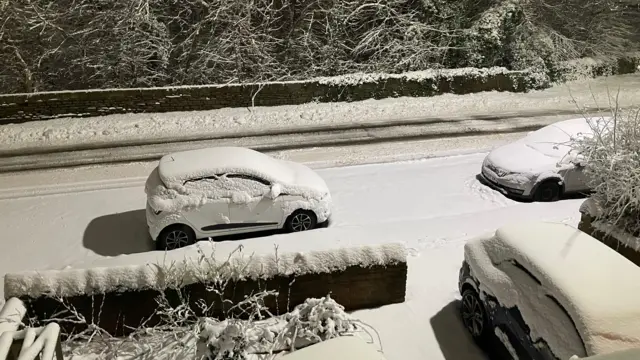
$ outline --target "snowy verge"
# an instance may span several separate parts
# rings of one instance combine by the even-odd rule
[[[4,122],[24,122],[62,117],[83,117],[113,114],[163,112],[184,110],[189,111],[235,107],[270,106],[288,104],[302,104],[312,102],[358,101],[373,98],[390,98],[404,96],[431,96],[446,93],[466,94],[482,91],[507,91],[518,92],[549,87],[547,75],[526,70],[514,71],[500,67],[430,70],[396,74],[357,74],[300,81],[192,86],[159,88],[113,89],[86,91],[29,93],[0,95],[0,119]]]
[[[571,82],[540,91],[525,93],[484,92],[465,95],[448,94],[429,97],[409,97],[351,102],[315,103],[267,107],[229,108],[216,110],[110,115],[82,118],[63,118],[19,124],[8,124],[0,126],[0,151],[12,151],[50,147],[74,147],[90,144],[120,144],[124,142],[193,140],[205,137],[218,137],[251,136],[282,130],[303,132],[315,127],[356,126],[378,122],[396,123],[412,119],[446,122],[455,122],[464,117],[481,118],[540,111],[554,113],[579,110],[573,100],[582,107],[598,108],[609,103],[610,96],[618,88],[622,89],[618,99],[622,107],[636,104],[640,95],[640,77],[634,74]]]
[[[39,99],[41,95],[45,99],[58,99],[67,94],[73,94],[78,98],[84,94],[117,93],[138,94],[145,91],[161,91],[168,94],[177,93],[181,90],[201,90],[213,88],[224,89],[237,87],[264,86],[275,84],[283,85],[316,83],[342,87],[360,85],[367,83],[378,83],[390,80],[419,81],[417,82],[436,81],[442,79],[451,79],[455,77],[482,78],[498,75],[506,75],[532,77],[532,81],[536,80],[540,81],[539,74],[528,70],[510,70],[504,67],[496,67],[487,68],[475,68],[471,67],[448,69],[432,69],[400,73],[396,74],[379,72],[375,73],[356,73],[334,76],[313,78],[306,80],[298,80],[256,83],[237,83],[202,85],[190,85],[143,88],[123,88],[51,91],[31,93],[0,94],[0,106],[12,105],[14,101],[27,97],[33,99]],[[532,85],[540,86],[544,83],[532,83]]]
[[[143,289],[162,290],[197,283],[205,283],[222,279],[242,280],[247,279],[268,279],[279,275],[284,276],[341,271],[353,266],[366,267],[391,265],[406,262],[407,252],[403,244],[388,244],[318,251],[266,255],[237,256],[232,253],[223,261],[203,261],[202,259],[216,259],[215,245],[207,244],[195,244],[181,252],[183,259],[167,255],[163,263],[149,263],[136,265],[81,269],[48,270],[6,274],[4,280],[5,298],[26,296],[36,298],[44,295],[62,297],[99,294]]]

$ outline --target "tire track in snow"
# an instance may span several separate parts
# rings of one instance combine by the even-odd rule
[[[91,181],[79,182],[60,184],[54,184],[45,186],[16,187],[0,189],[0,200],[8,200],[41,196],[60,195],[93,191],[97,191],[133,187],[143,187],[147,177],[134,177],[132,178],[114,179]]]
[[[472,194],[484,200],[488,201],[501,207],[510,206],[519,203],[506,197],[501,193],[483,184],[474,176],[468,178],[465,182],[465,189]]]

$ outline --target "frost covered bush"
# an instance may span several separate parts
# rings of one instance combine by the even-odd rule
[[[621,110],[616,108],[612,114],[612,119],[604,126],[592,126],[595,136],[578,140],[575,146],[584,157],[586,164],[584,171],[590,186],[594,190],[592,197],[600,210],[595,221],[612,226],[634,236],[640,236],[640,109]]]
[[[284,315],[284,318],[287,322],[287,331],[291,334],[293,339],[302,338],[314,342],[322,341],[337,337],[355,330],[355,324],[353,318],[344,312],[344,307],[336,302],[328,296],[318,299],[308,299],[302,304],[295,307],[293,311]]]
[[[234,319],[221,321],[209,318],[203,320],[200,336],[200,356],[209,360],[239,360],[246,359],[249,354],[270,354],[285,351],[294,351],[298,348],[337,337],[357,332],[356,320],[344,312],[344,308],[328,296],[318,299],[308,299],[289,313],[280,316],[267,319],[252,318],[245,320]]]
[[[368,73],[381,72],[393,73],[439,68],[504,66],[519,69],[534,67],[543,70],[553,70],[554,62],[582,56],[610,55],[633,48],[637,42],[627,41],[633,35],[632,20],[637,24],[640,12],[630,6],[621,6],[616,0],[387,0],[382,2],[367,0],[284,0],[280,1],[164,0],[32,0],[0,0],[0,89],[7,93],[70,89],[138,87],[302,79],[362,72]]]

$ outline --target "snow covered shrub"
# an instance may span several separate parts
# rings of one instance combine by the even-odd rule
[[[358,330],[357,321],[344,312],[344,308],[328,296],[318,299],[308,299],[288,313],[281,316],[264,319],[259,319],[255,317],[245,320],[234,319],[219,321],[210,318],[202,319],[199,355],[209,360],[237,360],[246,359],[248,354],[255,353],[274,353],[282,351],[293,351],[298,348],[337,337],[353,333]]]
[[[594,192],[592,196],[601,211],[597,216],[594,225],[598,222],[614,227],[634,236],[640,236],[640,109],[621,110],[616,108],[612,113],[612,119],[604,126],[592,125],[596,136],[576,140],[575,146],[582,155],[586,164],[584,171]]]
[[[209,360],[242,360],[246,359],[248,354],[247,349],[250,345],[251,341],[249,337],[249,323],[241,320],[233,319],[224,321],[217,323],[213,322],[206,327],[201,337],[209,339],[208,345],[208,349],[211,355],[207,356]]]
[[[292,333],[292,339],[301,338],[314,342],[317,342],[331,339],[355,330],[355,320],[344,311],[344,307],[336,302],[329,295],[319,299],[307,299],[304,303],[297,306],[289,313],[285,314],[284,318],[287,322],[288,333]]]

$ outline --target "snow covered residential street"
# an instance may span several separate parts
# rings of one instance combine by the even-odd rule
[[[390,360],[423,359],[484,359],[482,355],[471,342],[457,316],[456,305],[458,272],[463,256],[462,247],[469,238],[506,224],[523,220],[544,220],[578,224],[580,199],[566,200],[554,203],[521,203],[510,200],[480,184],[476,178],[486,152],[434,158],[416,161],[329,168],[318,170],[329,186],[334,200],[332,227],[307,232],[219,242],[217,252],[231,251],[243,243],[246,252],[271,253],[277,243],[279,252],[319,250],[340,246],[402,242],[410,249],[407,302],[378,309],[355,312],[355,316],[372,326],[380,333],[384,354]],[[0,256],[0,273],[73,267],[92,267],[119,264],[139,264],[162,256],[162,252],[150,252],[152,245],[147,234],[144,209],[146,199],[143,186],[146,175],[153,165],[141,164],[114,168],[66,170],[62,172],[6,177],[2,180],[0,207],[3,217],[4,250]],[[505,139],[494,141],[494,146]],[[43,182],[37,185],[38,176]]]

